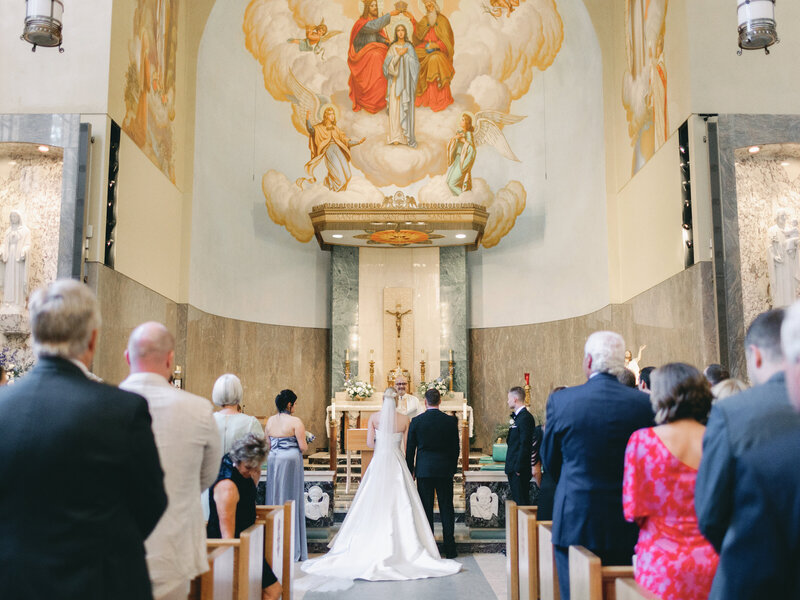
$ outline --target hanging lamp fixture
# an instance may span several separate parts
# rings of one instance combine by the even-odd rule
[[[21,39],[30,43],[34,52],[38,46],[49,47],[58,47],[61,54],[65,51],[62,47],[62,26],[63,4],[62,0],[26,0],[26,14],[24,30]]]
[[[775,15],[775,0],[737,0],[739,45],[738,55],[741,55],[743,50],[755,50],[764,49],[765,53],[769,54],[769,46],[779,42],[776,26]]]

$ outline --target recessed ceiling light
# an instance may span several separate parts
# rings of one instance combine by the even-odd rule
[[[13,166],[17,164],[17,161],[15,160],[11,160],[7,163],[11,166]]]
[[[342,234],[332,234],[332,237],[336,239],[340,239],[344,237],[343,236]]]
[[[50,148],[48,146],[44,145],[40,145],[37,149],[41,152],[48,152]]]
[[[781,166],[787,167],[791,164],[787,161],[783,161],[782,163],[781,161]]]
[[[748,149],[751,154],[754,154],[760,151],[760,147],[758,146],[752,146]]]
[[[455,237],[459,239],[463,239],[467,237],[466,234],[460,233],[458,234],[456,234]]]

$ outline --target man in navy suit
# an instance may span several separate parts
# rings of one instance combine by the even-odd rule
[[[736,476],[730,506],[729,526],[722,544],[719,564],[710,595],[710,599],[725,600],[776,598],[800,598],[800,472],[796,466],[800,456],[800,422],[790,417],[783,425],[782,430],[741,453],[736,465]],[[800,411],[800,302],[787,309],[781,328],[781,343],[785,364],[785,384],[793,411]]]
[[[31,372],[0,393],[0,597],[11,599],[147,600],[153,597],[145,559],[144,542],[166,508],[167,500],[147,403],[142,396],[91,380],[89,370],[96,346],[100,317],[96,299],[86,285],[73,280],[58,280],[33,293],[30,299],[30,323],[38,363]]]
[[[511,416],[513,423],[510,428],[507,439],[507,453],[505,465],[505,472],[508,477],[511,497],[518,505],[525,506],[530,505],[529,491],[532,474],[532,463],[533,437],[535,426],[535,419],[525,407],[525,393],[523,387],[514,387],[509,390],[507,398],[509,407],[512,411]]]
[[[553,541],[561,598],[569,600],[569,572],[568,549],[570,545],[582,545],[598,555],[604,565],[631,565],[639,527],[625,520],[622,505],[622,485],[625,449],[630,435],[638,429],[653,426],[653,414],[648,395],[619,383],[616,376],[624,367],[625,342],[620,335],[608,331],[594,332],[587,340],[584,351],[583,370],[588,379],[585,384],[555,392],[548,400],[542,452],[546,468],[557,482],[553,514]]]
[[[416,478],[418,491],[432,531],[434,527],[434,493],[438,500],[443,532],[444,553],[446,558],[453,558],[457,557],[454,534],[453,476],[457,469],[459,454],[458,419],[439,411],[440,393],[432,388],[425,393],[426,411],[413,419],[410,424],[407,438],[406,457],[409,470]]]
[[[784,309],[775,309],[759,315],[749,327],[745,337],[745,349],[748,372],[754,387],[714,404],[710,414],[703,440],[703,453],[697,476],[695,495],[695,505],[700,530],[719,553],[729,532],[737,479],[740,474],[739,459],[745,451],[771,439],[788,428],[792,429],[800,425],[800,418],[791,405],[787,394],[785,374],[786,363],[781,348],[781,327],[784,317]]]

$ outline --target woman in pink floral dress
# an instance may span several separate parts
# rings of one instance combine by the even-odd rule
[[[635,578],[638,583],[664,600],[698,600],[707,599],[719,557],[699,531],[694,506],[695,483],[702,452],[702,440],[712,400],[710,389],[705,377],[694,367],[680,363],[670,363],[655,370],[651,375],[652,389],[651,400],[655,414],[656,427],[639,430],[633,433],[626,448],[623,486],[623,505],[625,518],[640,525],[640,533],[636,547]]]

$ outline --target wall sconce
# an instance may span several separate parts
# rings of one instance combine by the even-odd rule
[[[62,26],[63,4],[61,0],[26,0],[26,14],[24,30],[21,39],[32,44],[32,52],[36,50],[37,46],[52,47],[58,46],[60,54],[65,50],[61,48],[62,38]]]
[[[739,49],[736,54],[741,55],[743,49],[752,50],[764,49],[765,54],[769,54],[768,47],[779,41],[776,29],[776,23],[774,13],[775,0],[737,0],[738,17]]]

